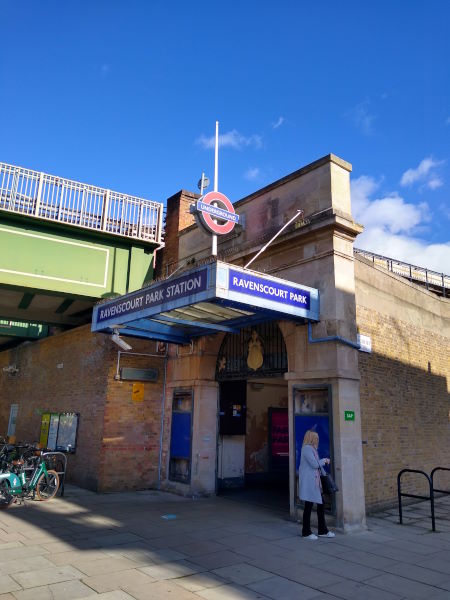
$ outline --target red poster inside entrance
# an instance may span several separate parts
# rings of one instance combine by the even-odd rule
[[[270,433],[271,439],[271,452],[272,458],[280,458],[289,456],[289,442],[288,419],[288,413],[287,409],[273,409],[271,415],[271,429]]]

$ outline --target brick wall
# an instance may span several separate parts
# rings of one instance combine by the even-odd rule
[[[35,342],[23,344],[11,350],[0,353],[0,433],[6,435],[11,404],[15,403],[19,405],[16,428],[16,441],[38,442],[40,436],[41,414],[47,412],[80,412],[76,455],[69,455],[68,468],[68,479],[84,487],[97,489],[97,475],[103,428],[103,415],[105,399],[105,382],[107,371],[107,361],[112,359],[111,344],[104,336],[95,336],[91,334],[88,325]],[[20,372],[13,376],[4,374],[1,369],[9,364],[16,364]]]
[[[408,282],[400,281],[387,274],[369,274],[359,265],[357,274],[364,277],[357,282],[357,322],[359,332],[372,338],[372,354],[359,352],[361,413],[366,505],[370,511],[397,503],[397,473],[404,468],[420,469],[429,474],[436,465],[450,468],[450,340],[448,336],[448,320],[443,313],[448,309],[448,302],[416,288]],[[414,493],[427,493],[425,477],[407,474],[402,480],[405,490]],[[450,490],[450,476],[440,475],[441,486]]]
[[[137,382],[143,386],[143,399],[135,401],[132,397],[134,381],[119,381],[114,379],[116,372],[116,364],[110,364],[107,382],[105,410],[99,482],[99,491],[135,489],[146,489],[157,486],[160,442],[161,406],[163,391],[164,369],[164,357],[136,356],[121,354],[120,366],[144,369],[157,369],[159,374],[157,382]],[[155,354],[155,342],[132,339],[127,340],[133,347],[132,352]]]
[[[68,480],[92,490],[147,489],[157,482],[159,450],[159,425],[163,384],[164,358],[121,355],[121,366],[141,368],[159,368],[159,377],[156,383],[145,382],[143,401],[135,402],[132,397],[133,382],[116,381],[117,348],[106,335],[92,334],[88,325],[32,343],[26,343],[14,349],[0,353],[0,434],[6,435],[11,403],[19,404],[16,431],[17,441],[39,442],[41,415],[46,412],[80,412],[76,453],[68,457]],[[133,352],[155,353],[155,342],[132,339]],[[3,374],[2,367],[16,364],[20,371],[15,375]]]
[[[190,206],[199,196],[191,192],[182,190],[167,200],[167,206],[165,222],[165,246],[160,252],[156,266],[156,277],[164,277],[172,272],[178,263],[179,257],[179,232],[195,223],[195,217],[190,212]]]

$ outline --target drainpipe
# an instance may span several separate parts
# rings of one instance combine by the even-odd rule
[[[163,444],[164,422],[165,412],[166,390],[167,368],[168,354],[167,350],[164,359],[164,373],[163,386],[162,397],[161,412],[160,435],[160,446],[159,450],[158,471],[158,482],[157,487],[159,491],[161,484],[161,477],[162,455]]]
[[[332,341],[337,341],[341,343],[349,346],[358,350],[362,349],[361,348],[361,344],[353,342],[344,338],[340,336],[332,336],[312,339],[312,328],[310,320],[307,324],[308,330],[308,342],[311,343],[327,342]]]

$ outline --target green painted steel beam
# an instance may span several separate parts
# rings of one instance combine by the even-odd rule
[[[96,299],[120,295],[139,289],[153,278],[153,259],[155,244],[149,244],[146,248],[130,239],[102,239],[87,231],[73,229],[69,233],[52,224],[38,222],[22,224],[19,220],[14,221],[3,218],[0,214],[0,287],[5,286],[26,292],[19,308],[26,308],[26,302],[32,302],[28,294],[37,293],[54,293],[71,298],[85,298]]]
[[[70,298],[66,298],[55,311],[56,313],[61,314],[62,314],[73,304],[74,300]]]
[[[27,309],[30,305],[35,295],[34,293],[25,293],[22,298],[18,306],[18,308],[23,309]]]

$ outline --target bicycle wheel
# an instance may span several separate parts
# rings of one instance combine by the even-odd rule
[[[59,486],[59,476],[56,472],[52,470],[48,470],[47,475],[44,473],[41,474],[36,485],[36,495],[38,499],[42,501],[46,501],[52,499],[56,494],[58,490]]]
[[[3,481],[1,482],[0,483],[0,509],[6,509],[10,507],[13,502],[14,498],[12,494],[9,493],[9,488],[7,484]]]

